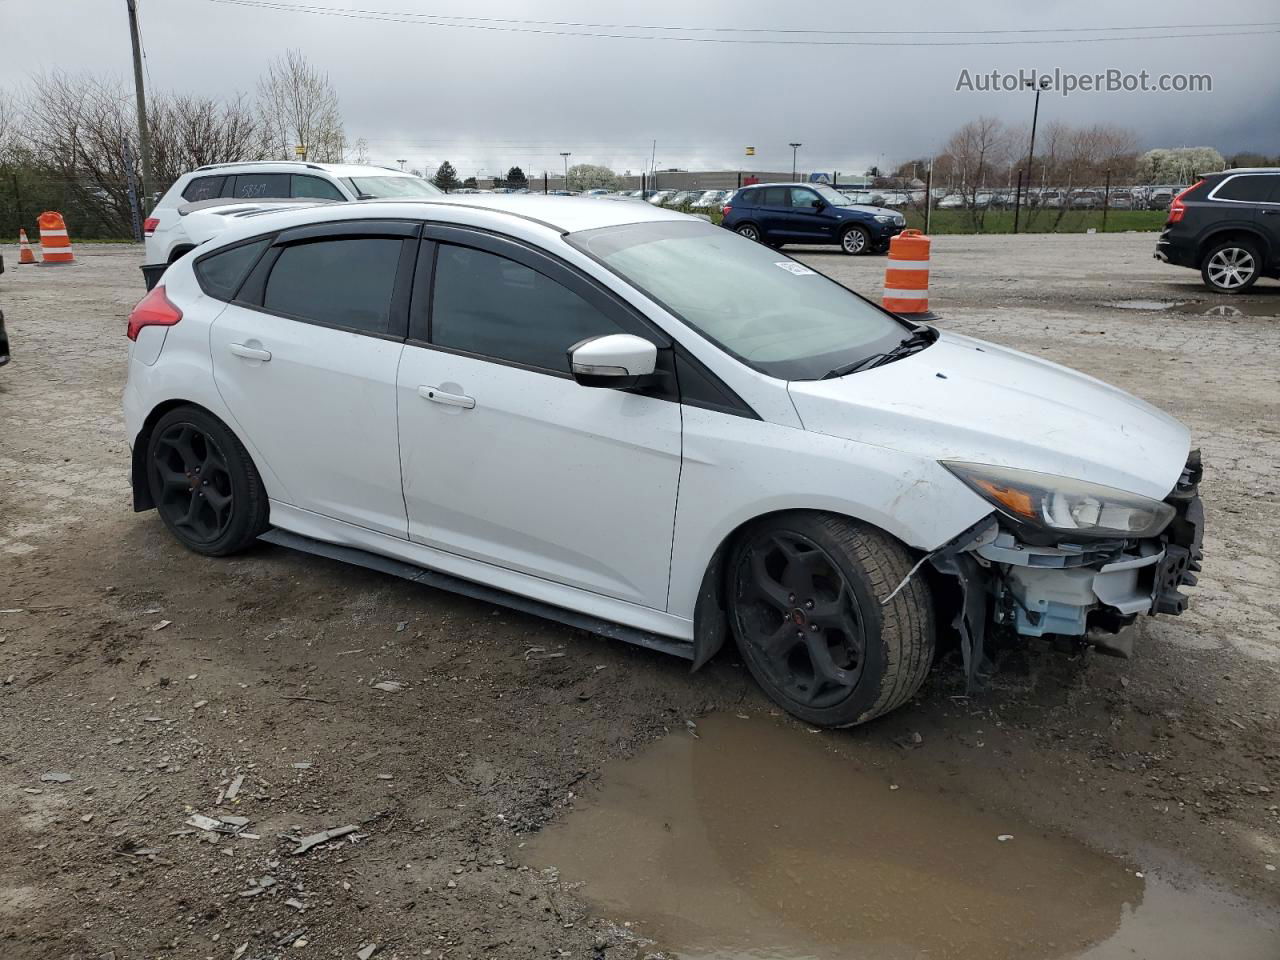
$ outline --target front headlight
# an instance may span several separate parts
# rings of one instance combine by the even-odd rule
[[[1088,482],[1014,468],[953,461],[941,461],[942,465],[973,490],[1011,519],[1043,529],[1079,537],[1097,538],[1102,537],[1143,538],[1158,535],[1176,514],[1172,506],[1143,496]]]
[[[898,217],[892,215],[875,215],[876,220],[881,223],[894,223]]]

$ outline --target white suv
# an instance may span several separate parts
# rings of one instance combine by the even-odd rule
[[[256,202],[289,199],[328,202],[342,202],[372,198],[433,199],[445,195],[431,183],[417,176],[378,166],[323,164],[300,161],[261,161],[206,165],[180,177],[163,196],[144,225],[146,274],[150,277],[159,276],[160,270],[200,244],[206,238],[187,229],[184,219],[192,204],[204,205],[213,200]]]
[[[852,725],[906,703],[931,667],[938,630],[954,630],[972,677],[988,631],[1119,647],[1115,633],[1143,613],[1180,613],[1201,558],[1200,466],[1184,426],[1147,404],[1077,372],[1001,347],[903,321],[797,261],[699,219],[649,205],[488,194],[435,203],[365,202],[261,213],[243,219],[173,266],[129,317],[130,354],[124,407],[136,510],[154,509],[179,542],[206,556],[245,550],[258,537],[491,600],[704,663],[730,634],[765,691],[787,710],[813,724]]]

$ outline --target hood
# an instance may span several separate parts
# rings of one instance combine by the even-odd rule
[[[1189,452],[1189,430],[1177,420],[1124,391],[1057,364],[968,337],[944,332],[933,345],[904,359],[877,368],[831,380],[790,382],[789,393],[806,430],[914,453],[931,460],[951,459],[1021,468],[1093,482],[1162,500],[1176,484]]]
[[[889,208],[867,205],[851,205],[838,208],[842,210],[851,211],[871,216],[884,215],[899,217],[903,216],[900,211]]]

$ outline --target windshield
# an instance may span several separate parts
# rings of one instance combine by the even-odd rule
[[[842,286],[774,250],[704,222],[683,220],[627,224],[568,234],[567,241],[610,268],[730,354],[762,373],[786,380],[812,380],[885,351],[899,344],[909,331],[905,325]]]
[[[411,199],[443,196],[442,192],[427,180],[411,176],[375,176],[367,177],[347,178],[347,182],[359,198],[391,199],[400,198]]]
[[[831,187],[824,184],[810,186],[829,204],[836,206],[849,206],[853,205],[849,197]]]

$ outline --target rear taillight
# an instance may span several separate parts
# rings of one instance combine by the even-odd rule
[[[159,222],[158,218],[152,217],[146,219],[143,224],[144,234],[147,237],[151,237],[159,226]]]
[[[1186,211],[1186,206],[1183,198],[1203,184],[1204,180],[1200,180],[1191,186],[1177,194],[1171,202],[1167,222],[1171,224],[1179,222],[1183,219]]]
[[[722,209],[722,214],[726,216],[731,213],[732,207],[730,204],[725,204]]]
[[[135,307],[128,317],[127,337],[135,342],[141,330],[149,326],[173,326],[182,319],[182,312],[168,299],[163,286],[159,285],[152,289]]]

